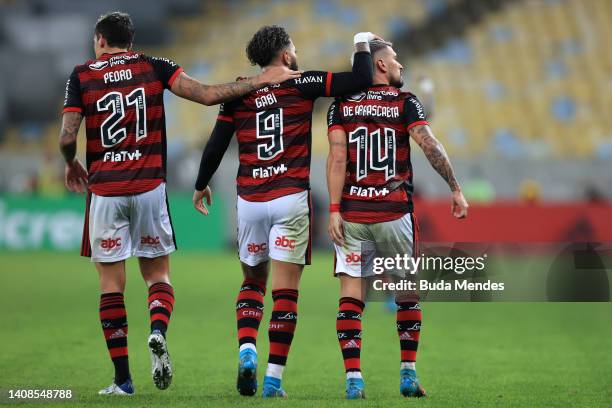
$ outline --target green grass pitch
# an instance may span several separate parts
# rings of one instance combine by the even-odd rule
[[[128,310],[130,363],[137,394],[131,399],[98,397],[95,392],[112,381],[112,371],[98,321],[98,282],[93,266],[85,259],[72,254],[44,253],[0,254],[1,307],[3,311],[0,362],[0,388],[71,388],[77,399],[51,406],[131,406],[135,407],[242,406],[330,407],[343,406],[417,407],[444,406],[454,407],[499,406],[527,407],[608,406],[612,405],[612,303],[423,303],[424,319],[417,366],[420,378],[430,396],[421,400],[405,400],[398,394],[399,347],[393,314],[386,311],[381,303],[369,303],[365,310],[362,361],[367,401],[344,401],[344,372],[335,333],[338,284],[331,276],[331,254],[316,253],[312,266],[306,269],[300,290],[299,323],[285,373],[284,386],[289,395],[289,401],[262,401],[261,397],[240,397],[235,390],[237,351],[234,304],[241,277],[235,254],[176,252],[171,262],[177,299],[168,337],[175,370],[174,383],[168,391],[157,391],[149,377],[149,359],[146,343],[148,324],[145,287],[133,261],[128,264],[127,306]],[[260,389],[267,356],[267,321],[271,310],[269,294],[259,340],[260,368]]]

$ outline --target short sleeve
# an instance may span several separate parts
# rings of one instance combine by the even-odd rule
[[[329,107],[327,116],[328,120],[328,131],[331,131],[335,129],[343,129],[342,122],[340,114],[340,103],[338,98],[331,103]]]
[[[234,123],[234,107],[232,102],[227,102],[220,104],[219,113],[217,119],[217,120],[224,121],[230,123]]]
[[[426,114],[423,105],[414,95],[410,94],[405,100],[404,110],[406,125],[407,130],[408,130],[415,126],[420,125],[427,125],[428,123]]]
[[[75,68],[67,81],[65,89],[65,94],[63,112],[76,112],[83,113],[83,105],[82,101],[81,92],[80,80],[77,72]]]
[[[178,76],[183,70],[180,66],[170,59],[157,57],[146,57],[153,67],[156,74],[158,78],[163,84],[165,89],[170,89],[173,83]]]
[[[293,79],[295,87],[306,97],[312,99],[316,99],[316,98],[330,95],[332,75],[332,72],[316,71],[307,71],[302,74],[300,78]]]

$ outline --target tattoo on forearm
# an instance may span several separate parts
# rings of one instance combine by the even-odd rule
[[[75,112],[66,112],[63,116],[61,133],[60,134],[60,150],[66,162],[71,163],[74,159],[76,155],[77,145],[77,140],[78,132],[82,118],[81,113]]]
[[[215,85],[206,85],[190,78],[189,80],[179,80],[178,87],[179,94],[190,100],[206,104],[216,104],[226,102],[244,95],[257,89],[257,84],[255,78],[249,78],[237,82]]]
[[[443,146],[430,132],[426,126],[417,126],[412,130],[419,136],[414,138],[421,141],[419,143],[428,160],[432,166],[447,183],[452,191],[455,191],[459,189],[459,185],[455,177],[453,169],[447,154]]]

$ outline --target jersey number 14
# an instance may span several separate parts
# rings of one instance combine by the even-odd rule
[[[395,129],[387,128],[378,129],[370,134],[368,131],[368,127],[359,127],[349,133],[349,143],[355,143],[357,148],[356,179],[358,181],[368,176],[369,171],[385,171],[385,181],[394,177],[396,172],[396,157],[395,159],[396,144]]]

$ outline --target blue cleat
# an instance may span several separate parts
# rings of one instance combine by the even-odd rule
[[[239,355],[239,365],[237,381],[237,389],[240,394],[244,396],[254,396],[257,390],[257,354],[255,350],[251,349],[243,349]]]
[[[114,395],[131,396],[135,393],[133,385],[131,379],[127,379],[122,385],[118,385],[114,382],[109,386],[103,389],[98,392],[99,395]]]
[[[264,383],[262,393],[262,398],[276,398],[274,397],[286,398],[287,396],[286,392],[281,388],[281,380],[273,377],[265,376],[264,379]]]
[[[391,297],[388,297],[384,304],[384,306],[387,311],[395,313],[397,310],[397,305],[395,301],[395,297],[393,296],[389,296]]]
[[[352,400],[353,399],[364,399],[365,397],[364,386],[364,382],[362,378],[346,378],[346,399]]]
[[[418,397],[416,398],[427,396],[425,391],[420,384],[416,374],[416,371],[411,369],[401,369],[400,372],[400,393],[405,397]]]

